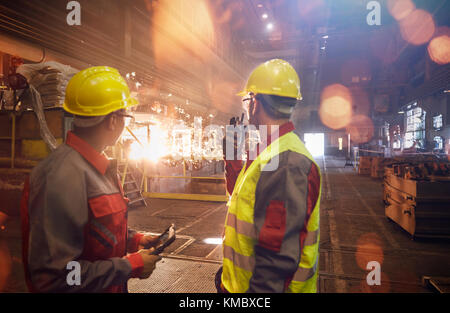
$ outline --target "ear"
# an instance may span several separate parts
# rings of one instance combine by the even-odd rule
[[[105,124],[107,129],[111,131],[115,129],[116,127],[117,121],[116,116],[115,116],[111,114],[111,115],[106,118]]]

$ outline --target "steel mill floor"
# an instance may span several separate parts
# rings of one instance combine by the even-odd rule
[[[357,175],[352,167],[344,167],[345,160],[327,157],[319,160],[322,171],[323,183],[321,212],[319,289],[321,293],[338,292],[431,292],[421,284],[422,276],[450,276],[450,242],[441,240],[413,240],[409,234],[385,217],[382,199],[382,180]],[[226,211],[225,203],[173,200],[148,199],[149,207],[134,209],[129,212],[129,226],[137,230],[158,233],[171,223],[175,223],[178,229],[178,238],[169,249],[151,277],[145,280],[133,279],[129,281],[129,292],[187,292],[192,293],[215,292],[214,276],[221,263],[221,245],[209,244],[203,241],[208,238],[221,238]],[[11,270],[3,292],[26,292],[21,266],[19,218],[10,218],[4,231],[0,233],[0,251],[2,255],[0,281],[7,273],[9,263]],[[381,286],[369,286],[366,281],[366,277],[370,271],[365,268],[370,261],[378,261],[381,266]]]

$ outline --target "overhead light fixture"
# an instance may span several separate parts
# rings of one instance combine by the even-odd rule
[[[168,97],[171,97],[173,95],[170,93],[169,92]]]
[[[328,39],[330,37],[327,35],[322,36],[323,39]]]
[[[399,111],[398,114],[404,114],[406,112],[402,111]]]
[[[261,4],[257,4],[258,9],[259,8],[262,8],[264,6]]]
[[[323,46],[319,49],[324,50],[325,50],[325,46]]]
[[[269,30],[272,30],[274,26],[273,23],[268,23],[270,24],[267,24],[266,28]]]
[[[265,19],[269,18],[268,17],[268,15],[269,14],[266,13],[262,14],[262,18]]]

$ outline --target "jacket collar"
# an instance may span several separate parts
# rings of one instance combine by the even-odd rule
[[[286,123],[281,125],[280,124],[278,131],[278,135],[274,137],[275,133],[269,134],[267,137],[266,144],[261,146],[259,143],[257,146],[257,156],[259,156],[262,151],[271,144],[273,138],[275,140],[292,131],[296,129],[295,128],[294,124],[290,121]],[[246,169],[248,168],[253,161],[254,160],[249,160],[249,151],[247,151],[247,156]]]
[[[106,156],[102,154],[97,151],[89,144],[74,134],[73,132],[69,131],[66,140],[66,144],[74,149],[100,173],[103,175],[105,175],[110,162]]]

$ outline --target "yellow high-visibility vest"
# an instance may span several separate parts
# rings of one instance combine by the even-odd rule
[[[304,155],[315,164],[320,174],[319,167],[305,147],[303,143],[295,133],[289,132],[271,143],[251,164],[246,171],[244,166],[238,177],[228,205],[228,212],[225,224],[225,238],[223,244],[223,263],[222,282],[227,291],[235,293],[242,293],[248,290],[250,280],[252,276],[255,262],[254,246],[258,241],[254,224],[254,211],[256,187],[263,168],[276,163],[274,157],[288,150]],[[307,233],[301,253],[298,269],[286,291],[293,293],[317,293],[317,280],[319,256],[319,213],[322,180],[320,180],[320,189],[318,198],[307,224]]]

